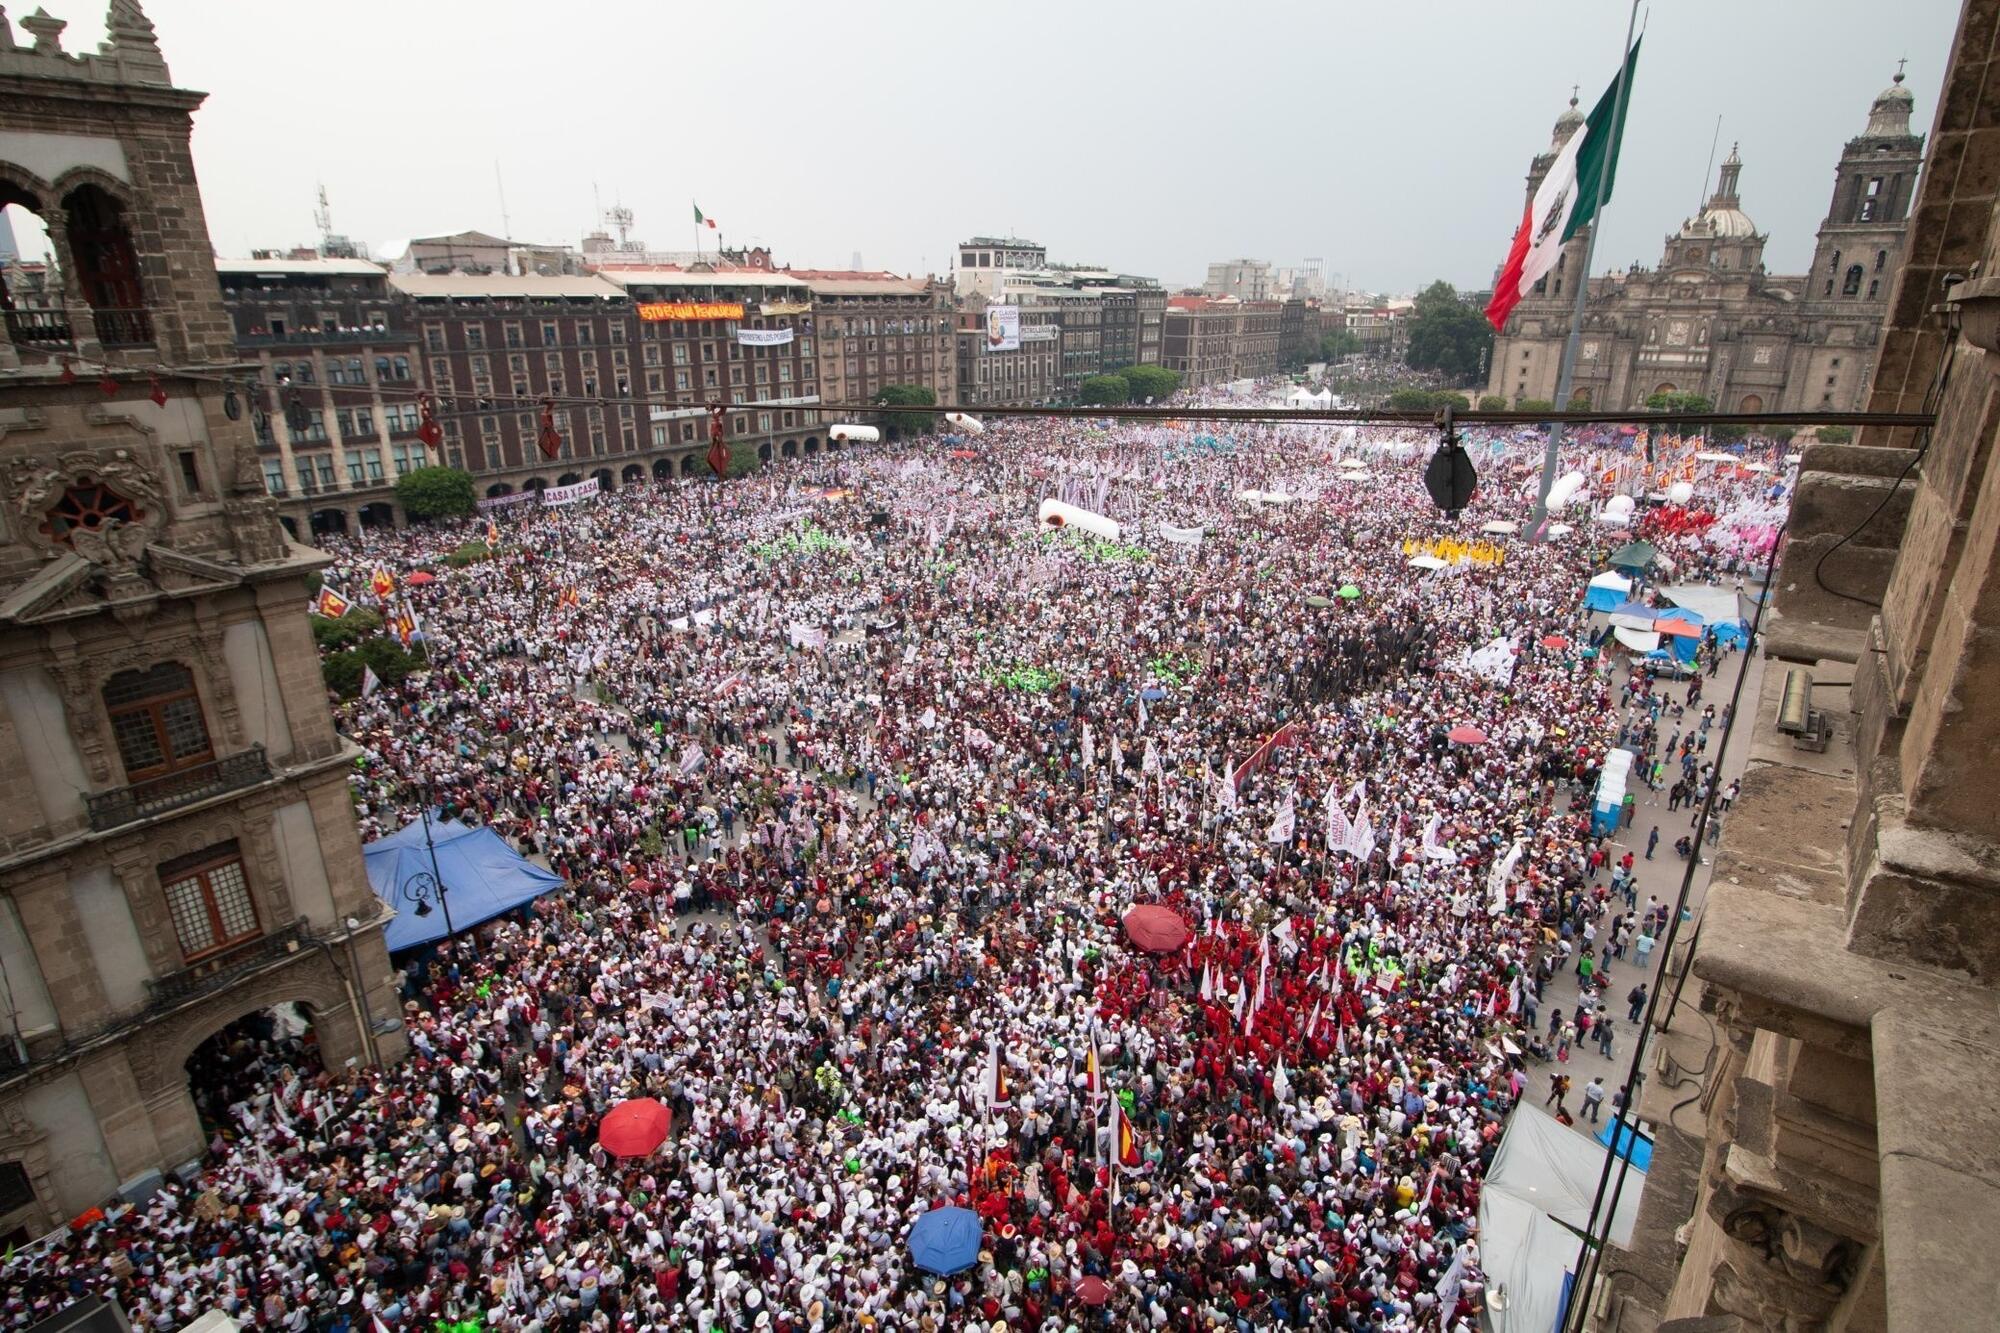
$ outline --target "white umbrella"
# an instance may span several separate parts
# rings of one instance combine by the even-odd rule
[[[1483,525],[1481,531],[1492,534],[1511,534],[1518,531],[1519,525],[1513,522],[1502,520],[1494,520]]]

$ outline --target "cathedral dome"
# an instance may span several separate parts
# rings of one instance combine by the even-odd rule
[[[1585,125],[1586,118],[1578,109],[1578,99],[1574,92],[1565,111],[1560,114],[1553,128],[1553,140],[1556,146],[1565,145],[1572,136]]]
[[[1715,239],[1751,239],[1758,234],[1754,223],[1740,207],[1738,185],[1742,164],[1738,146],[1733,144],[1731,152],[1722,165],[1717,189],[1700,214],[1683,232],[1689,235],[1700,235]]]
[[[1708,235],[1718,239],[1747,239],[1758,235],[1754,222],[1738,207],[1726,207],[1720,208],[1712,206],[1703,210],[1696,225],[1705,227]]]
[[[1903,84],[1905,76],[1900,68],[1892,80],[1892,84],[1881,92],[1872,104],[1866,134],[1873,136],[1907,136],[1910,132],[1910,120],[1914,103],[1913,95]]]

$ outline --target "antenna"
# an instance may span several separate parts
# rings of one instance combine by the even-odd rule
[[[332,238],[333,234],[328,196],[325,186],[322,182],[318,187],[317,196],[317,207],[314,214],[315,223],[320,233],[323,245]]]
[[[496,184],[502,218],[503,231],[507,240],[511,241],[511,225],[504,193],[504,182],[499,161],[496,157],[495,165]]]
[[[1719,139],[1722,115],[1718,113],[1707,166],[1704,173],[1704,179],[1696,210],[1697,216],[1706,205],[1716,149],[1719,144]]]

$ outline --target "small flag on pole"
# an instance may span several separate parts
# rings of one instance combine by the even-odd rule
[[[382,683],[370,667],[364,664],[364,671],[361,684],[361,696],[364,700],[369,697],[381,687]]]
[[[695,224],[704,226],[712,230],[717,229],[717,223],[715,219],[704,215],[698,205],[694,205],[693,210]]]

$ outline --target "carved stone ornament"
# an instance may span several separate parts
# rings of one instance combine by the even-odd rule
[[[137,522],[150,535],[158,532],[165,524],[166,512],[163,490],[156,476],[129,450],[120,448],[103,451],[79,450],[66,453],[52,461],[29,455],[14,461],[9,486],[27,538],[59,552],[66,545],[43,530],[43,519],[69,489],[80,484],[101,483],[132,502],[140,512]]]

